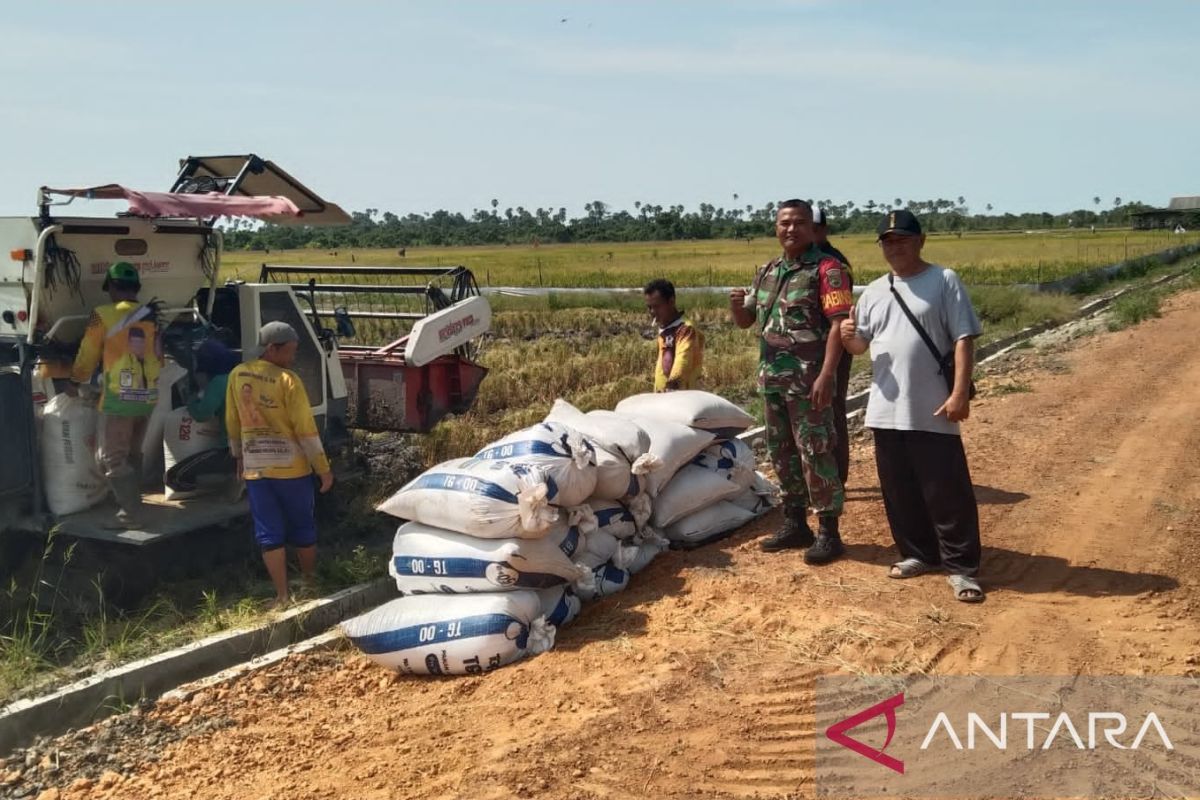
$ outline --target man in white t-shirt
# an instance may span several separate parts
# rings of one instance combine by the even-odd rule
[[[917,217],[905,210],[890,212],[878,226],[879,241],[891,272],[871,282],[840,329],[845,349],[856,355],[871,350],[872,382],[864,424],[874,433],[877,468],[889,523],[902,560],[890,567],[890,578],[909,578],[940,568],[946,571],[957,600],[979,603],[985,596],[977,581],[981,550],[976,502],[958,424],[969,417],[974,340],[983,330],[962,282],[954,272],[921,259],[925,237]],[[904,309],[906,305],[933,345],[932,349]]]

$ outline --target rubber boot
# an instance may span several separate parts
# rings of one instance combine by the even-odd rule
[[[763,540],[760,545],[762,550],[768,552],[775,552],[787,549],[807,548],[814,543],[814,534],[809,526],[804,511],[788,513],[780,530]]]
[[[835,516],[820,517],[818,531],[815,542],[805,552],[804,559],[806,563],[813,565],[825,564],[831,562],[844,554],[844,546],[840,538],[839,529],[839,518]]]
[[[112,522],[104,527],[112,529],[127,529],[141,524],[144,509],[141,492],[141,483],[139,474],[135,471],[129,470],[119,474],[108,476],[108,482],[119,509]]]

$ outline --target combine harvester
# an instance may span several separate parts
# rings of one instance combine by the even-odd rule
[[[167,500],[160,485],[148,495],[144,525],[128,531],[105,528],[116,509],[110,501],[68,516],[56,517],[47,506],[43,465],[37,406],[59,389],[68,373],[91,310],[110,301],[101,286],[109,264],[127,260],[140,271],[142,301],[158,301],[165,353],[178,381],[190,381],[194,352],[205,339],[217,337],[247,360],[257,355],[256,332],[266,322],[280,320],[291,324],[302,336],[295,369],[305,384],[325,445],[340,476],[359,469],[351,431],[427,432],[446,415],[469,410],[487,370],[475,362],[479,337],[490,328],[491,311],[466,268],[292,266],[263,264],[257,283],[220,280],[222,233],[214,224],[221,215],[249,216],[279,224],[338,225],[351,221],[343,210],[321,199],[273,163],[252,155],[186,158],[169,193],[136,192],[114,184],[90,189],[39,190],[37,216],[0,219],[0,412],[5,424],[0,450],[0,572],[7,572],[34,534],[44,536],[51,531],[107,552],[124,551],[119,564],[150,563],[151,559],[127,556],[146,547],[236,520],[248,512],[245,500],[232,504],[201,497],[191,501]],[[112,217],[64,216],[63,207],[80,198],[128,201],[130,210]],[[160,386],[159,403],[169,410],[183,404],[173,382]]]

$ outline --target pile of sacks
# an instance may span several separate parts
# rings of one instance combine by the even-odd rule
[[[619,592],[673,541],[692,546],[737,528],[772,507],[775,489],[755,468],[752,450],[735,437],[754,422],[744,410],[709,392],[689,391],[629,397],[611,411],[582,412],[560,399],[543,422],[500,439],[469,458],[453,459],[425,471],[377,508],[405,521],[396,532],[389,569],[403,596],[341,625],[354,644],[382,665],[412,674],[478,674],[552,647],[557,627],[572,621],[584,602]]]

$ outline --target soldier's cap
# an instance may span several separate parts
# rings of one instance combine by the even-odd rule
[[[141,284],[140,280],[140,276],[136,268],[128,262],[123,261],[112,264],[108,269],[104,280],[101,289],[106,292],[113,281],[139,288]]]
[[[922,228],[916,216],[907,210],[900,209],[889,212],[880,222],[877,228],[877,240],[890,233],[898,233],[903,235],[918,236],[922,234]]]
[[[263,348],[276,344],[281,345],[290,342],[299,342],[299,337],[295,329],[289,324],[279,321],[271,321],[262,326],[258,335],[258,344]]]

